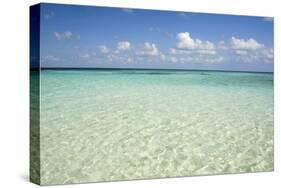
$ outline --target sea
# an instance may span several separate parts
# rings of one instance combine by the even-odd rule
[[[273,153],[274,110],[273,91],[273,73],[186,70],[112,69],[41,69],[40,74],[40,170],[41,184],[57,184],[127,180],[222,174],[272,171],[274,166]]]

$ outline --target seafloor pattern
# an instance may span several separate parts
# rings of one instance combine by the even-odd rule
[[[41,74],[41,109],[40,113],[41,123],[40,131],[41,177],[41,184],[54,184],[88,182],[152,178],[214,174],[266,171],[273,170],[273,74],[220,72],[180,71],[97,71],[43,70]]]

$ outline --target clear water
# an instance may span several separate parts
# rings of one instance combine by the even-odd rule
[[[42,70],[41,75],[41,136],[41,184],[54,184],[88,182],[186,176],[248,172],[273,171],[273,74],[251,73],[196,71],[128,70]]]

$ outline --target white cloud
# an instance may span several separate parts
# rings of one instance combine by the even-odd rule
[[[209,41],[203,41],[199,39],[193,39],[188,32],[177,33],[177,48],[185,50],[213,50],[215,49],[215,45]]]
[[[184,50],[172,48],[170,48],[169,53],[173,55],[189,55],[194,54],[209,55],[215,55],[218,53],[214,50]]]
[[[175,57],[171,57],[170,60],[172,63],[177,63],[178,61],[179,60]]]
[[[178,15],[181,16],[185,17],[187,15],[183,12],[179,12]]]
[[[100,52],[104,54],[109,53],[109,51],[110,51],[108,47],[104,45],[100,45],[99,48]]]
[[[63,39],[62,38],[61,34],[57,32],[54,32],[54,36],[59,40]]]
[[[163,61],[167,60],[166,59],[166,55],[162,54],[160,56],[160,60]]]
[[[128,41],[120,41],[119,43],[118,41],[117,48],[119,50],[130,50],[131,46],[131,43]]]
[[[263,48],[265,46],[262,44],[257,42],[255,39],[251,38],[247,40],[245,39],[241,39],[234,37],[232,37],[230,41],[230,44],[232,49],[241,50],[255,50]]]
[[[222,62],[224,58],[215,50],[211,48],[206,48],[209,50],[203,49],[198,49],[188,50],[176,48],[170,48],[168,52],[172,58],[168,59],[173,63],[203,63],[201,64],[208,63],[220,63]]]
[[[44,19],[47,20],[51,19],[52,17],[53,19],[54,13],[52,12],[46,12],[44,15]]]
[[[272,17],[265,17],[264,16],[263,21],[272,22],[274,21],[274,18]]]
[[[274,53],[273,48],[269,48],[271,49],[266,49],[262,51],[262,55],[263,54],[265,58],[272,59],[274,58]]]
[[[267,48],[264,44],[257,42],[254,38],[244,39],[233,37],[226,41],[219,41],[214,44],[207,40],[193,39],[187,31],[183,33],[178,33],[176,47],[161,51],[155,43],[146,42],[142,45],[135,45],[132,49],[132,44],[126,40],[117,42],[116,48],[109,49],[106,45],[100,45],[98,48],[100,52],[97,56],[90,55],[90,59],[95,58],[101,61],[104,57],[108,62],[121,63],[158,62],[169,63],[189,63],[193,64],[196,63],[200,64],[217,63],[223,63],[228,61],[239,62],[261,62],[268,63],[273,62],[274,57],[272,48]],[[82,54],[80,57],[89,58],[88,54]]]
[[[182,50],[177,49],[173,48],[170,48],[169,51],[170,54],[175,55],[191,54],[192,54],[192,51]]]
[[[60,58],[55,56],[49,55],[45,56],[44,56],[42,60],[45,61],[52,61],[56,62],[60,61]]]
[[[260,60],[261,58],[259,55],[255,54],[249,54],[247,55],[237,56],[237,59],[240,61],[238,62],[252,63]]]
[[[220,56],[219,57],[213,58],[209,58],[205,59],[205,62],[210,63],[219,63],[223,62],[224,58]]]
[[[197,53],[205,55],[214,55],[218,53],[214,50],[198,50]]]
[[[248,51],[242,50],[235,50],[235,53],[238,55],[247,55],[248,53]]]
[[[64,31],[64,36],[66,39],[70,39],[72,36],[73,35],[72,32],[68,31],[66,31],[65,33]]]
[[[223,50],[227,50],[228,48],[228,46],[225,41],[219,41],[217,45],[217,48]]]
[[[256,62],[273,63],[274,56],[273,49],[271,48],[264,48],[259,50],[253,51],[242,51],[236,50],[234,51],[237,56],[237,58],[239,61],[249,63]]]
[[[175,56],[171,56],[168,60],[172,63],[183,63],[181,64],[189,63],[187,64],[194,63],[204,64],[215,63],[222,63],[224,59],[224,57],[220,56],[209,56],[207,57],[203,55],[193,54],[190,56],[178,56],[180,55]]]
[[[170,48],[169,52],[172,54],[176,54],[177,52],[178,51],[174,48]]]
[[[178,15],[179,16],[185,19],[189,19],[191,15],[191,13],[179,12]]]
[[[155,56],[159,55],[159,51],[157,47],[154,43],[145,42],[141,51],[136,54],[141,55]]]
[[[90,55],[87,53],[83,53],[85,54],[81,54],[80,57],[86,59],[90,58]]]
[[[116,50],[112,53],[116,54],[120,54],[120,50]]]
[[[108,54],[106,57],[107,59],[110,63],[117,60],[118,58],[116,55],[112,54]]]
[[[133,59],[129,57],[127,59],[127,63],[132,63],[133,61]]]
[[[261,62],[268,63],[273,62],[274,55],[273,54],[273,48],[268,48],[263,44],[258,42],[254,39],[253,38],[247,39],[242,39],[234,37],[233,36],[230,40],[229,49],[232,49],[232,52],[236,55],[238,60],[242,62],[250,63],[255,62]]]
[[[191,57],[187,56],[189,57],[181,57],[180,60],[181,63],[191,63],[191,62],[195,60],[193,59],[195,58]]]
[[[76,39],[80,39],[80,35],[75,35],[70,31],[67,31],[63,32],[59,33],[61,32],[55,32],[53,33],[56,39],[59,40],[68,40],[76,38]]]
[[[122,11],[127,13],[132,14],[134,13],[134,10],[129,8],[123,8]]]

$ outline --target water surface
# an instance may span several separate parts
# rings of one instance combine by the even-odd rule
[[[41,184],[54,184],[88,182],[183,176],[266,171],[273,171],[273,74],[257,73],[203,71],[137,70],[41,70],[41,109],[40,113],[41,123],[40,131],[41,165]]]

